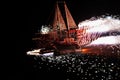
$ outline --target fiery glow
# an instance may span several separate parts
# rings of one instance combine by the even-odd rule
[[[87,49],[81,49],[82,52],[87,52],[89,50]]]

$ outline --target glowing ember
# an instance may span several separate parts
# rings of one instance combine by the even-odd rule
[[[84,48],[80,50],[82,51],[80,52],[84,53],[88,53],[90,49]]]

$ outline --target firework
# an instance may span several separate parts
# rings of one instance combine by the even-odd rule
[[[115,32],[115,34],[120,32],[120,20],[110,16],[106,16],[106,17],[103,18],[103,17],[86,20],[82,22],[80,22],[78,26],[79,28],[79,30],[83,30],[83,31],[78,33],[77,35],[79,36],[77,37],[79,46],[86,45],[92,43],[90,44],[119,44],[120,38],[119,36],[115,37],[110,35],[110,37],[107,36],[103,37],[101,36],[106,33],[110,33]],[[110,40],[109,41],[106,43],[106,40]],[[101,37],[103,38],[100,38]]]
[[[41,30],[41,34],[48,34],[48,33],[50,30],[50,28],[46,26],[42,26]]]

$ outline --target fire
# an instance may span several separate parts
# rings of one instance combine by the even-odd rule
[[[87,49],[81,49],[82,52],[87,52],[89,50]]]

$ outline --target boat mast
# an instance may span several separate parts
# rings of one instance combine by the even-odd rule
[[[70,32],[69,34],[70,29],[75,28],[73,29],[77,28],[76,24],[71,14],[70,13],[69,9],[68,9],[66,4],[64,0],[64,2],[65,14],[66,14],[67,26],[68,37],[70,37]]]
[[[58,31],[60,33],[58,34],[60,38],[63,36],[62,31],[65,31],[63,30],[67,31],[66,34],[67,34],[66,37],[70,37],[70,29],[74,29],[77,28],[76,24],[72,17],[72,15],[71,15],[69,10],[68,9],[66,4],[65,1],[59,1],[61,2],[57,1],[56,4],[55,8],[55,12],[54,19],[52,24],[53,28],[54,31]],[[63,15],[62,15],[58,4],[61,3],[62,3],[64,8],[65,17],[63,19]],[[66,24],[65,22],[66,20]]]

